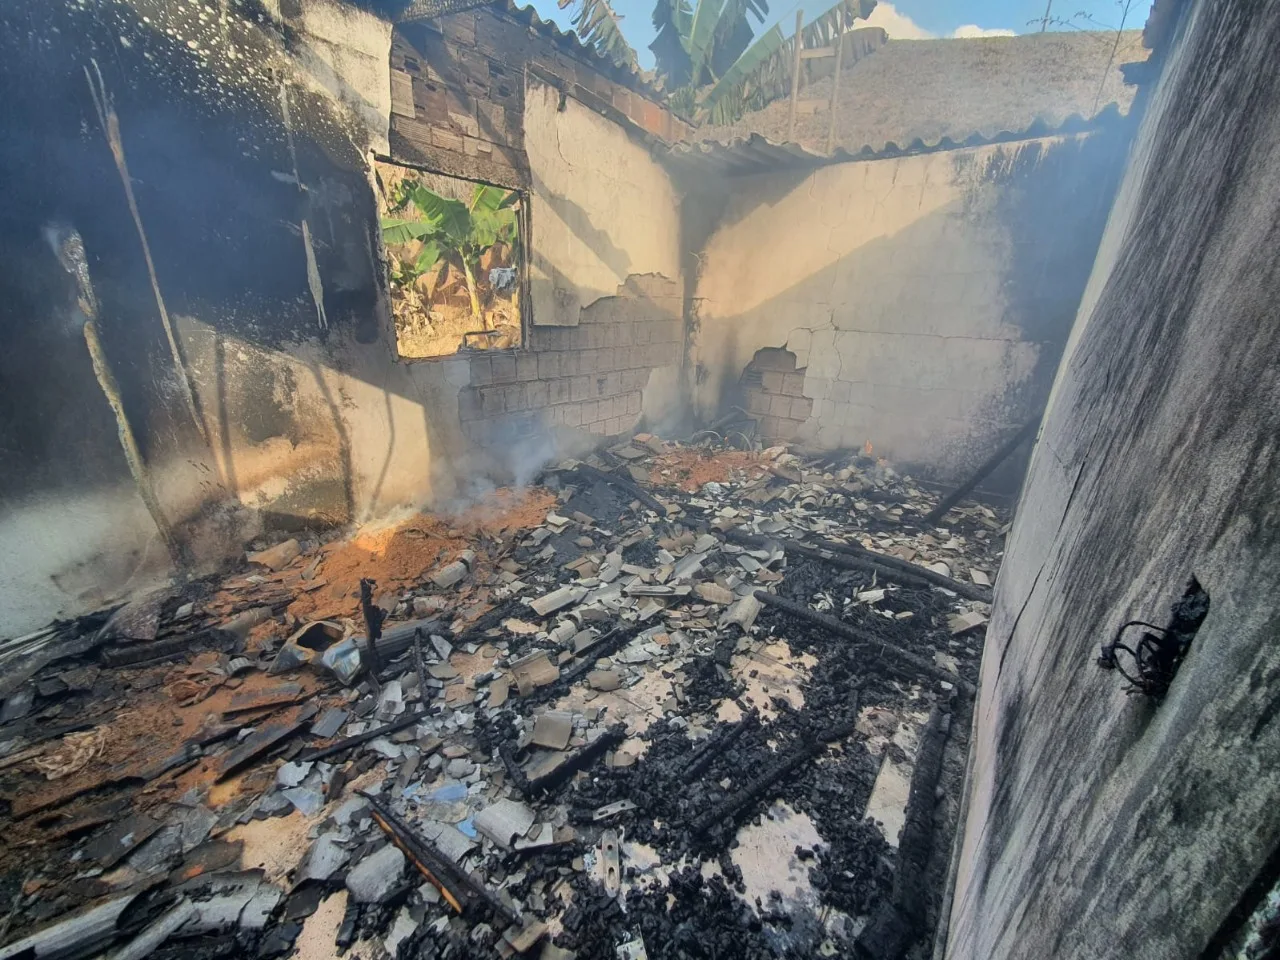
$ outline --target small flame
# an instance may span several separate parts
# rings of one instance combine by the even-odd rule
[[[870,456],[873,450],[873,446],[870,440],[867,440],[864,444],[863,450],[865,455]]]

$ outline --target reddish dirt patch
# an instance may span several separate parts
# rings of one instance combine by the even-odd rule
[[[653,459],[654,466],[650,471],[651,481],[656,485],[667,485],[676,484],[686,492],[694,492],[707,482],[726,482],[732,480],[738,472],[750,479],[767,472],[767,467],[755,453],[744,451],[720,451],[712,453],[698,449],[677,449]],[[665,477],[662,471],[670,471]]]
[[[476,548],[479,539],[504,539],[512,533],[540,525],[558,500],[546,490],[500,490],[461,514],[453,516],[420,514],[394,527],[359,534],[353,539],[325,546],[315,576],[328,582],[312,592],[299,594],[287,610],[300,620],[359,617],[359,582],[362,577],[377,580],[379,592],[419,583],[441,564],[451,561],[463,548]],[[300,558],[294,565],[309,565],[313,558]]]
[[[323,680],[300,671],[286,678],[253,672],[231,686],[222,685],[223,680],[190,663],[137,671],[137,680],[145,674],[159,674],[164,678],[161,684],[148,689],[127,691],[124,708],[104,720],[105,740],[102,752],[81,769],[65,777],[49,781],[36,772],[32,763],[21,764],[6,772],[3,796],[12,803],[16,818],[35,810],[56,806],[96,786],[134,777],[149,767],[177,753],[187,741],[193,739],[205,724],[218,722],[222,711],[230,706],[233,697],[247,692],[270,689],[287,682],[299,683],[307,697],[319,695]],[[185,786],[211,782],[212,775],[202,762],[186,774]],[[252,725],[253,718],[288,708],[283,707],[240,715],[228,721]],[[49,743],[46,753],[58,752],[62,743],[56,740]]]

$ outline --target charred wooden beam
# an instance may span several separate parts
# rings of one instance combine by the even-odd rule
[[[924,659],[881,638],[851,626],[837,619],[815,611],[805,605],[779,597],[762,590],[756,590],[753,596],[763,604],[865,646],[870,653],[872,648],[916,674],[953,684],[971,697],[976,691],[972,684]]]
[[[654,497],[629,478],[615,473],[607,473],[585,464],[579,464],[576,469],[581,475],[615,486],[625,491],[655,512],[661,518],[667,518],[667,508]]]
[[[880,569],[897,570],[932,584],[949,590],[963,597],[988,603],[992,602],[992,590],[975,584],[965,583],[914,563],[866,549],[856,544],[840,544],[824,540],[820,546],[822,550],[868,561]],[[886,575],[887,580],[893,578]]]
[[[901,960],[914,941],[923,935],[929,899],[926,878],[933,840],[933,816],[945,745],[952,717],[935,704],[921,737],[908,797],[903,827],[901,831],[892,896],[879,907],[855,946],[855,955],[863,960]]]
[[[825,541],[816,547],[789,539],[775,540],[785,551],[844,569],[873,573],[880,578],[914,589],[928,589],[933,586],[942,587],[966,598],[991,603],[992,591],[977,585],[964,583],[916,564],[850,544],[841,544]],[[771,541],[737,530],[731,530],[726,535],[729,539],[747,546],[764,547]]]
[[[998,449],[965,481],[940,501],[938,505],[923,518],[924,525],[935,525],[947,512],[964,498],[1002,463],[1025,441],[1034,436],[1043,415],[1042,411],[1023,425],[1014,436]]]
[[[298,756],[298,762],[307,762],[322,759],[353,748],[378,738],[392,734],[411,726],[428,715],[429,710],[423,709],[409,714],[391,723],[339,741],[324,747],[306,751]]]
[[[370,802],[372,817],[393,843],[440,892],[447,902],[460,914],[469,906],[478,902],[486,904],[499,916],[511,924],[521,923],[519,914],[468,872],[419,835],[376,795],[359,792]]]
[[[682,775],[686,781],[691,781],[702,776],[713,761],[737,741],[745,731],[755,727],[759,721],[759,713],[753,709],[735,724],[727,728],[721,728],[716,735],[710,738],[694,750],[686,762]]]
[[[592,742],[581,748],[545,775],[525,780],[529,796],[535,796],[555,788],[577,772],[592,765],[609,750],[622,743],[625,738],[625,724],[615,724],[606,730]]]
[[[690,830],[695,834],[703,834],[722,821],[739,815],[746,808],[753,805],[781,779],[804,764],[811,761],[824,751],[828,744],[847,737],[853,732],[858,710],[859,692],[855,689],[850,711],[852,719],[820,733],[811,741],[804,744],[782,759],[751,783],[690,823]]]

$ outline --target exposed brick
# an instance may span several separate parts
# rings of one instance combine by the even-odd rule
[[[563,417],[563,421],[566,426],[575,427],[579,426],[582,422],[582,409],[580,404],[568,404],[563,407],[564,412]]]
[[[481,402],[479,391],[473,388],[465,388],[460,391],[458,396],[460,420],[464,421],[476,419],[481,416]]]
[[[528,404],[529,408],[539,409],[547,406],[549,399],[549,384],[541,381],[535,381],[528,384],[527,388]]]
[[[482,386],[492,383],[492,366],[490,357],[473,357],[470,363],[470,383],[474,386]]]
[[[789,415],[791,419],[803,421],[809,418],[812,412],[813,406],[813,399],[805,397],[799,397],[791,400]]]
[[[528,354],[522,354],[516,358],[516,379],[519,381],[529,381],[538,379],[538,359],[536,355]]]
[[[595,350],[589,350],[576,353],[576,373],[581,374],[594,374],[598,368],[599,358],[599,351]]]
[[[634,334],[633,325],[629,323],[616,324],[613,329],[613,337],[614,341],[612,346],[617,347],[631,347],[634,343]]]
[[[609,436],[615,436],[621,433],[621,418],[617,416],[613,416],[605,423],[605,433]]]
[[[594,435],[605,435],[605,425],[601,422],[597,422],[586,425],[587,430]]]
[[[765,391],[771,393],[782,393],[784,381],[784,374],[774,371],[765,371],[762,375],[762,386]]]
[[[750,413],[764,415],[768,414],[770,410],[770,395],[758,389],[752,389],[747,392],[747,411]]]
[[[570,396],[572,400],[577,401],[586,400],[592,395],[594,388],[594,384],[591,377],[583,375],[572,377],[570,384]]]
[[[772,395],[770,398],[769,414],[776,418],[789,416],[791,404],[791,398],[784,395]]]
[[[476,138],[480,138],[480,129],[479,124],[475,117],[469,112],[465,113],[458,113],[450,111],[449,118],[453,125],[467,137]]]
[[[609,347],[604,347],[597,352],[595,372],[602,373],[617,369],[617,352],[615,348]],[[609,333],[615,328],[608,328]]]
[[[559,353],[549,351],[537,354],[537,372],[540,380],[551,380],[561,376]]]
[[[443,16],[440,21],[441,32],[450,39],[473,46],[476,42],[476,23],[474,14],[468,13],[459,13]]]
[[[567,407],[561,406],[555,406],[548,408],[545,412],[547,415],[547,422],[552,426],[560,426],[564,425],[564,414]]]
[[[784,378],[782,392],[787,395],[795,397],[803,395],[804,381],[804,375],[798,373],[784,374]]]
[[[779,348],[761,348],[756,354],[751,364],[755,369],[788,372],[794,372],[796,368],[796,355],[789,351]]]
[[[642,345],[647,344],[651,341],[652,333],[652,323],[649,321],[638,321],[633,324],[633,343],[637,345]]]
[[[598,421],[601,417],[600,402],[597,400],[591,400],[584,402],[581,406],[583,423],[592,423]]]
[[[581,367],[581,352],[574,350],[557,351],[560,373],[560,377],[571,377],[586,372]]]
[[[638,392],[631,392],[626,397],[626,413],[629,415],[638,415],[642,409],[642,394]]]
[[[464,147],[461,135],[437,126],[431,126],[432,140],[435,147],[458,153],[464,153]]]
[[[516,361],[514,356],[493,356],[493,383],[510,383],[516,381]]]

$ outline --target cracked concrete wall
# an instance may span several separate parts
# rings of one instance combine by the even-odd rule
[[[1280,291],[1275,235],[1280,213],[1280,78],[1273,55],[1280,41],[1280,7],[1270,3],[1200,0],[1188,5],[1152,94],[1048,407],[1001,569],[984,652],[970,776],[970,792],[946,955],[952,960],[1070,957],[1151,959],[1237,956],[1227,948],[1240,923],[1275,884],[1280,872],[1280,804],[1276,804],[1276,771],[1280,766],[1280,622],[1275,585],[1280,575],[1280,360],[1275,310]],[[1193,575],[1210,595],[1210,609],[1161,704],[1126,693],[1123,678],[1095,666],[1099,647],[1132,618],[1161,624]]]
[[[532,183],[530,280],[533,320],[535,325],[576,326],[584,309],[600,297],[610,296],[633,275],[656,274],[678,283],[681,277],[679,199],[668,174],[641,144],[619,126],[550,86],[530,80],[525,95],[525,143]]]
[[[735,179],[724,219],[705,247],[696,290],[697,324],[693,351],[699,411],[708,416],[737,402],[759,416],[763,434],[823,449],[872,445],[877,452],[935,479],[960,477],[1042,404],[1092,260],[1123,155],[1121,136],[1093,134],[828,166],[804,175],[772,174]],[[766,391],[748,392],[738,378],[756,350],[781,346],[795,354],[812,410],[805,420],[794,424],[779,406],[790,401]]]

